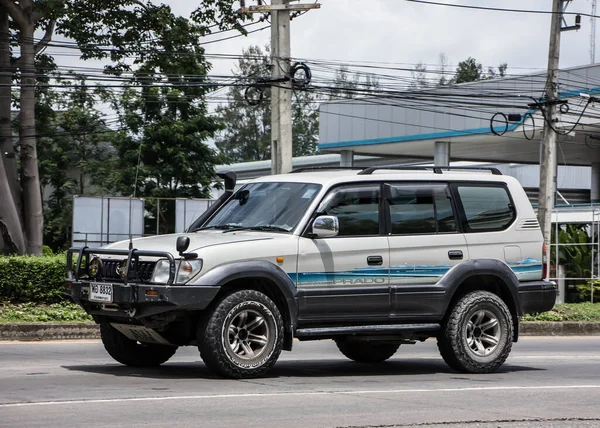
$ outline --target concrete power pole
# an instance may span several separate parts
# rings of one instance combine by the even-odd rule
[[[551,245],[551,216],[554,205],[555,185],[554,177],[557,165],[556,148],[557,135],[554,129],[554,122],[557,115],[557,108],[555,102],[558,97],[558,74],[559,58],[562,0],[553,0],[551,28],[549,50],[546,89],[546,100],[545,113],[540,164],[540,177],[538,218],[540,223],[546,245]]]
[[[290,15],[288,10],[276,10],[271,13],[271,60],[272,67],[271,76],[273,81],[278,82],[271,86],[271,168],[272,174],[286,173],[292,170],[293,149],[292,144],[292,108],[291,104],[292,90],[292,84],[291,79],[283,81],[286,76],[290,76],[290,59],[291,54],[290,37]],[[286,0],[272,0],[272,6],[286,5]]]
[[[269,13],[271,17],[271,57],[272,61],[271,88],[271,168],[272,174],[278,174],[290,172],[292,168],[293,149],[292,144],[292,80],[290,74],[290,59],[291,55],[290,38],[290,12],[299,11],[306,11],[312,9],[319,8],[321,4],[303,4],[289,5],[290,0],[272,0],[270,5],[263,5],[244,7],[244,1],[239,12],[246,13]]]
[[[579,30],[580,26],[580,15],[576,15],[576,25],[562,27],[561,23],[564,22],[563,13],[571,0],[553,0],[551,28],[549,48],[546,90],[546,99],[541,105],[545,112],[540,164],[540,184],[538,216],[546,245],[550,246],[552,229],[551,222],[551,217],[555,199],[557,166],[557,135],[556,131],[558,95],[560,37],[561,31]]]
[[[595,63],[595,53],[596,47],[595,49],[596,33],[596,17],[595,19],[596,11],[596,0],[592,0],[592,8],[591,13],[592,17],[590,19],[591,28],[590,39],[590,63],[593,64]]]

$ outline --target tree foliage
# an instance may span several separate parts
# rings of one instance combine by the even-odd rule
[[[329,90],[329,100],[344,99],[350,99],[362,96],[367,96],[376,92],[380,86],[379,81],[375,75],[368,74],[363,78],[357,73],[350,73],[347,66],[340,66],[340,68],[336,70],[332,87]]]
[[[503,63],[498,66],[497,70],[492,67],[488,67],[487,74],[483,71],[483,65],[470,56],[466,60],[459,62],[454,78],[452,79],[452,83],[463,83],[504,77],[506,73],[507,63]]]
[[[83,76],[74,75],[74,81],[62,81],[69,91],[55,93],[53,101],[57,111],[47,109],[50,113],[49,118],[38,121],[37,129],[40,134],[38,141],[40,149],[39,154],[40,180],[46,195],[44,206],[44,243],[56,251],[64,249],[69,245],[72,220],[72,199],[74,195],[92,195],[104,189],[105,179],[111,172],[106,165],[116,153],[111,143],[113,131],[109,129],[103,116],[96,108],[96,97],[104,98],[108,95],[101,89],[89,89]]]
[[[181,88],[182,74],[191,70],[193,77],[186,79],[185,84],[190,86],[205,81],[209,66],[199,42],[200,38],[214,31],[235,28],[244,32],[241,22],[247,17],[233,13],[232,0],[204,0],[189,19],[174,15],[168,6],[150,1],[128,0],[117,2],[105,0],[0,0],[0,88],[0,145],[3,153],[12,140],[10,125],[10,89],[12,84],[19,84],[20,179],[15,178],[16,170],[10,156],[0,158],[0,197],[5,203],[0,206],[0,239],[10,251],[41,254],[42,232],[40,181],[37,153],[52,154],[49,148],[65,142],[41,141],[35,127],[40,126],[39,113],[44,106],[35,100],[40,84],[39,75],[33,72],[36,62],[55,34],[61,34],[76,44],[83,59],[103,60],[106,73],[120,75],[127,71],[136,71],[134,82],[140,89],[139,98],[157,96],[163,101],[154,109],[168,114],[152,120],[152,127],[147,134],[155,139],[175,135],[177,140],[201,136],[200,141],[207,139],[216,127],[204,116],[203,97],[206,89],[198,89],[199,94],[191,94],[189,90]],[[62,117],[63,123],[53,123],[52,126],[68,127],[99,118],[85,117],[80,109],[74,118],[71,113]],[[20,58],[11,58],[10,40],[18,40],[20,44]],[[154,95],[151,85],[173,85],[171,90]],[[141,116],[144,125],[151,107],[132,111]],[[174,120],[173,127],[184,128],[172,133],[167,131],[166,119]],[[44,159],[45,165],[59,164],[65,160],[49,157]],[[214,160],[214,155],[204,153],[203,158],[209,163]],[[34,31],[42,31],[43,37],[39,39],[34,38]],[[172,138],[162,142],[175,144]],[[50,145],[38,148],[38,143]],[[51,117],[53,112],[47,111],[47,117]],[[65,179],[55,175],[54,180]],[[136,138],[135,134],[126,138]]]
[[[229,162],[264,160],[271,158],[271,120],[270,91],[267,81],[270,75],[270,66],[269,49],[262,50],[259,46],[252,46],[244,51],[233,73],[239,77],[238,83],[228,88],[228,96],[230,100],[229,104],[217,108],[216,113],[224,128],[218,135],[215,142],[220,152],[226,157]],[[292,143],[294,156],[310,155],[316,153],[318,141],[318,111],[317,100],[313,92],[295,88],[292,100]],[[259,84],[264,90],[262,101],[256,105],[250,105],[247,101],[245,95],[246,87],[253,84]]]

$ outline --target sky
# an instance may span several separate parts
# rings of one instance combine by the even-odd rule
[[[546,68],[551,15],[477,10],[430,5],[398,0],[318,0],[322,8],[312,10],[291,22],[292,56],[296,58],[328,60],[347,62],[374,62],[404,64],[426,63],[431,68],[438,64],[440,52],[445,54],[453,71],[461,60],[470,56],[476,58],[485,68],[507,62],[509,74],[525,74]],[[590,18],[582,16],[582,28],[578,31],[562,32],[560,67],[571,67],[590,63],[590,41],[591,27]],[[270,40],[270,33],[268,29],[251,35],[207,45],[207,53],[239,54],[250,45],[267,45]],[[552,0],[438,0],[446,3],[534,10],[551,10]],[[197,2],[166,0],[176,13],[187,15],[196,7]],[[567,7],[567,12],[591,12],[592,0],[575,0]],[[233,67],[232,61],[213,60],[214,72],[229,74]],[[567,25],[573,25],[575,16],[567,16]],[[257,0],[246,0],[247,5],[257,4]],[[222,38],[222,33],[212,38]]]
[[[445,54],[449,71],[454,71],[460,61],[473,57],[487,69],[489,65],[495,67],[502,63],[508,63],[508,75],[528,74],[546,70],[551,14],[543,14],[491,11],[442,6],[399,0],[317,0],[322,7],[311,10],[291,22],[291,52],[293,58],[305,60],[313,68],[313,83],[317,73],[326,73],[325,78],[332,82],[334,70],[341,64],[350,64],[350,71],[370,71],[356,67],[360,64],[368,64],[384,68],[370,69],[377,73],[397,74],[410,78],[410,71],[394,71],[393,67],[411,71],[417,63],[424,63],[430,71],[439,69],[440,54]],[[582,17],[581,30],[561,32],[560,68],[590,64],[590,45],[591,23],[589,17]],[[270,42],[270,29],[226,40],[221,39],[239,34],[235,31],[211,35],[204,39],[207,54],[222,54],[241,55],[242,51],[252,45],[267,46]],[[442,3],[540,11],[551,11],[552,0],[436,0]],[[52,55],[56,49],[63,53],[54,57],[62,69],[75,66],[102,67],[103,63],[90,61],[86,63],[80,61],[74,51],[50,47],[47,52]],[[209,75],[232,76],[238,60],[210,57],[213,68]],[[170,6],[175,14],[189,16],[201,0],[161,0]],[[574,0],[568,5],[567,12],[592,13],[592,0]],[[208,101],[210,112],[226,101],[226,87],[211,94],[212,99]],[[117,122],[115,113],[107,106],[101,106],[109,125]],[[329,61],[333,64],[319,70],[318,61]],[[574,25],[575,16],[566,15],[567,25]],[[252,25],[248,30],[264,27],[267,23]],[[246,5],[256,5],[259,0],[246,0]],[[315,0],[291,2],[312,4]],[[434,79],[440,76],[429,74]]]

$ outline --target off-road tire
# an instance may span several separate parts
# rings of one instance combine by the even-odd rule
[[[336,339],[335,341],[338,348],[344,356],[354,361],[361,363],[380,363],[392,357],[396,352],[400,345],[392,343],[385,343],[374,341],[360,341],[349,339]]]
[[[497,371],[506,360],[512,348],[513,332],[514,328],[511,313],[502,299],[495,294],[485,291],[477,291],[466,295],[459,300],[452,309],[444,326],[438,337],[438,349],[445,362],[454,370],[467,373],[489,373]],[[492,345],[486,349],[484,344]],[[477,330],[478,325],[483,327]],[[495,318],[497,323],[493,326]],[[494,341],[498,343],[494,346]]]
[[[138,367],[155,367],[161,365],[172,357],[177,350],[177,346],[171,346],[152,344],[144,344],[128,338],[108,323],[101,323],[100,328],[101,338],[106,350],[112,358],[121,363],[129,366]]]
[[[253,290],[240,290],[232,293],[223,298],[216,306],[205,322],[200,323],[198,331],[199,352],[204,362],[209,369],[225,377],[237,379],[258,377],[266,373],[276,362],[282,350],[284,335],[283,319],[278,308],[272,300],[263,293]]]

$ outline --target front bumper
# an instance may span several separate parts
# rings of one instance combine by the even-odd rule
[[[91,282],[85,281],[68,281],[67,293],[90,314],[101,315],[127,316],[135,318],[162,313],[176,309],[189,310],[201,310],[206,308],[215,297],[220,290],[220,286],[203,286],[199,285],[191,286],[182,285],[172,286],[137,284],[113,284],[113,297],[111,303],[93,302],[89,300]]]
[[[557,293],[557,287],[555,283],[547,281],[529,281],[520,283],[518,291],[521,304],[521,314],[538,313],[551,310],[555,304]]]

